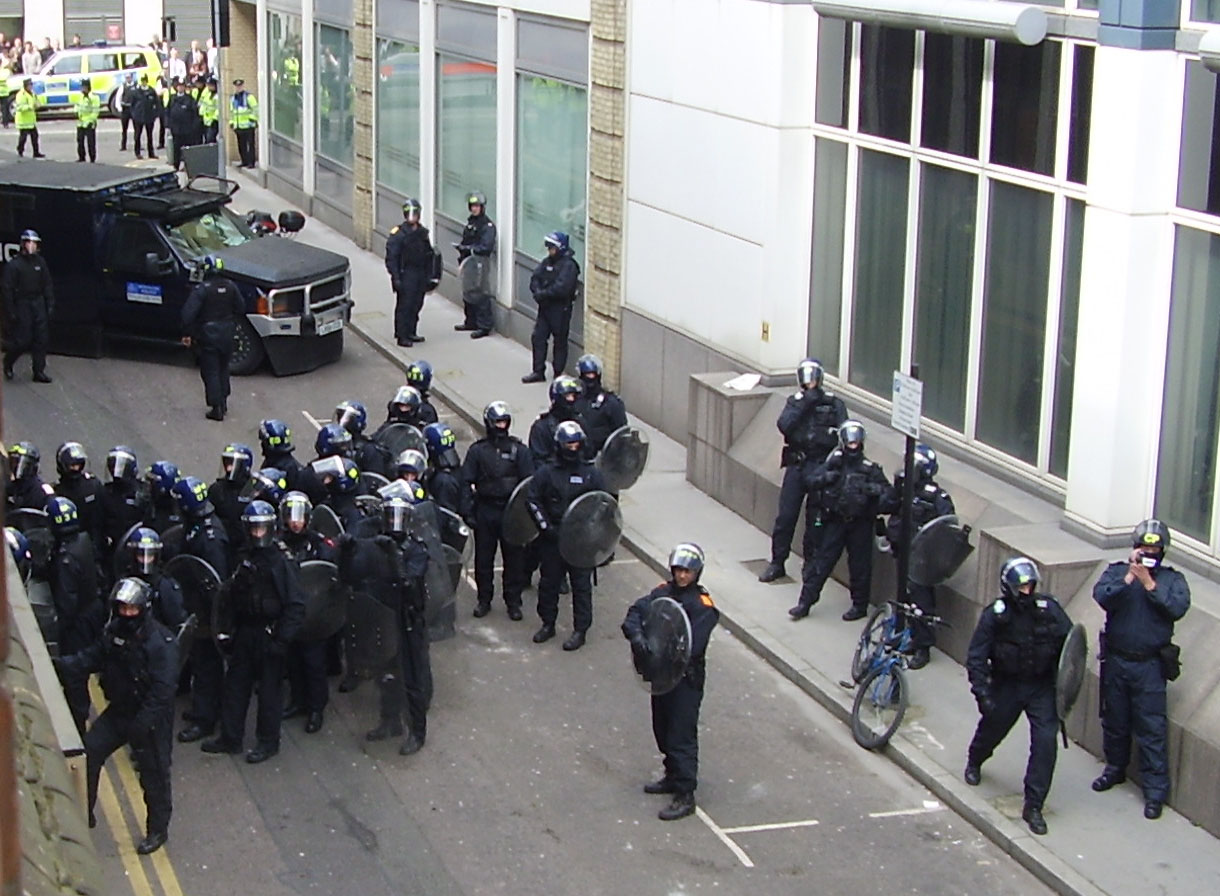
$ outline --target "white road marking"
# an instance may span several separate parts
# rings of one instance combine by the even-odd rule
[[[718,826],[702,808],[696,806],[696,814],[715,835],[719,839],[728,847],[745,867],[750,868],[755,867],[753,862],[741,847]]]
[[[873,819],[905,816],[913,816],[925,814],[929,814],[944,811],[944,807],[938,803],[931,805],[926,804],[921,808],[906,809],[869,813],[868,817]]]
[[[795,821],[741,826],[723,829],[726,834],[733,834],[790,829],[814,826],[818,825],[820,821],[811,819]]]
[[[311,415],[308,411],[302,410],[302,414],[307,421],[317,430],[320,430],[322,426],[331,421],[328,420],[320,420]]]

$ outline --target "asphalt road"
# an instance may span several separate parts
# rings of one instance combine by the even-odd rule
[[[118,753],[106,771],[95,841],[106,872],[103,892],[202,896],[306,894],[681,893],[696,891],[779,894],[860,892],[1034,894],[1044,887],[888,761],[858,749],[847,730],[722,629],[713,638],[702,721],[700,816],[667,825],[655,817],[666,798],[645,796],[639,786],[659,773],[645,693],[636,685],[619,625],[627,605],[657,582],[640,560],[622,553],[601,575],[589,644],[573,655],[559,649],[571,609],[561,608],[559,639],[542,646],[531,644],[533,591],[526,592],[527,620],[511,623],[499,602],[486,619],[473,620],[470,585],[459,594],[458,637],[432,646],[436,691],[425,750],[408,759],[397,756],[397,742],[367,744],[362,734],[376,722],[375,686],[332,697],[323,732],[306,736],[298,719],[286,723],[280,756],[258,767],[177,744],[174,757],[175,813],[166,850],[141,860],[131,851],[143,824],[143,809],[129,761]],[[51,356],[49,386],[31,384],[26,370],[3,388],[5,441],[29,439],[40,446],[51,479],[55,446],[68,438],[82,441],[97,472],[109,447],[120,442],[135,448],[142,465],[163,457],[211,482],[226,441],[255,442],[258,420],[277,415],[295,427],[299,456],[310,457],[314,429],[344,397],[364,399],[375,422],[402,379],[401,372],[350,334],[342,361],[311,374],[279,379],[263,374],[235,380],[229,418],[221,424],[205,420],[201,383],[185,349],[113,344],[103,361]],[[43,124],[45,150],[54,158],[74,158],[70,121]],[[119,162],[116,123],[102,120],[102,161]],[[534,409],[519,409],[515,429],[522,434]],[[472,435],[458,427],[463,450]]]

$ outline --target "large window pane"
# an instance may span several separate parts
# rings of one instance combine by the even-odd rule
[[[301,54],[302,40],[302,22],[299,16],[269,11],[268,16],[271,71],[268,101],[270,108],[266,117],[271,131],[298,143],[303,141],[301,116],[302,112]]]
[[[354,82],[353,78],[354,56],[349,31],[322,23],[318,28],[316,71],[317,150],[319,154],[347,168],[352,168],[354,160],[353,142],[354,138]]]
[[[1002,42],[996,43],[994,69],[994,107],[991,136],[991,162],[1048,175],[1053,174],[1061,44],[1046,40],[1039,45],[1030,47]]]
[[[549,231],[562,230],[568,234],[577,260],[584,268],[585,256],[587,141],[587,92],[585,88],[542,77],[521,74],[517,80],[517,121],[516,248],[535,259],[544,255],[543,238]]]
[[[808,345],[808,354],[819,359],[827,371],[839,375],[839,348],[842,310],[843,258],[845,225],[847,144],[818,138],[815,147],[815,164],[813,236]]]
[[[976,434],[979,439],[1032,465],[1037,462],[1052,214],[1052,195],[995,181],[991,189],[984,302],[983,337]]]
[[[815,119],[818,123],[846,128],[849,96],[849,79],[851,55],[851,24],[843,20],[820,17],[818,23],[817,68],[815,106]]]
[[[439,178],[439,210],[458,221],[464,221],[468,215],[465,199],[468,191],[479,190],[488,195],[489,205],[494,202],[496,183],[496,65],[487,62],[473,61],[442,53],[438,58],[439,66],[438,136]]]
[[[964,424],[977,190],[977,180],[973,174],[930,166],[923,167],[919,213],[919,239],[917,252],[915,354],[924,386],[922,411],[930,418],[962,431]]]
[[[1085,208],[1082,201],[1068,200],[1066,206],[1066,229],[1058,333],[1058,353],[1055,366],[1055,384],[1049,469],[1052,474],[1066,479],[1070,444],[1070,428],[1072,411],[1082,252]]]
[[[1077,183],[1086,184],[1089,142],[1095,49],[1091,46],[1079,45],[1074,50],[1074,70],[1069,130],[1068,179]]]
[[[1190,5],[1191,13],[1190,18],[1195,21],[1208,22],[1220,22],[1220,0],[1190,0]]]
[[[900,361],[900,351],[909,168],[908,159],[871,151],[861,151],[860,160],[852,321],[852,339],[850,381],[879,395],[891,396],[892,376]]]
[[[982,88],[983,40],[929,33],[925,38],[922,128],[921,142],[923,146],[977,159],[980,128],[980,101]]]
[[[1212,518],[1218,430],[1220,423],[1220,302],[1220,237],[1178,226],[1176,233],[1174,267],[1155,505],[1155,514],[1176,528],[1204,541],[1209,540]]]
[[[861,59],[859,128],[862,132],[909,143],[911,127],[912,85],[915,32],[883,26],[863,25],[861,32]]]
[[[416,45],[381,38],[378,42],[378,63],[376,84],[377,164],[377,179],[383,184],[408,196],[418,196],[420,189],[420,134],[419,53]]]
[[[1178,194],[1178,203],[1181,207],[1220,215],[1220,164],[1215,164],[1217,141],[1217,125],[1220,120],[1220,91],[1216,90],[1217,76],[1208,71],[1198,62],[1187,62],[1181,143]]]

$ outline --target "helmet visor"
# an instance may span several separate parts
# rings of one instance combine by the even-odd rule
[[[13,479],[22,479],[33,474],[36,466],[31,457],[25,454],[18,454],[14,453],[9,455],[10,466],[12,473]]]
[[[136,469],[136,458],[128,452],[122,451],[112,451],[107,458],[107,468],[112,480],[121,480],[134,477]]]

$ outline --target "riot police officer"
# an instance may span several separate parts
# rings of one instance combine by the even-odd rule
[[[344,527],[344,531],[356,534],[365,534],[378,528],[378,521],[366,516],[356,499],[364,493],[360,480],[360,471],[354,462],[348,458],[333,456],[316,460],[311,466],[314,474],[326,490],[325,504],[333,511]]]
[[[430,401],[429,392],[433,377],[433,367],[427,360],[418,360],[411,363],[406,370],[407,384],[416,389],[420,396],[420,404],[416,416],[421,426],[438,422],[439,418],[435,408]]]
[[[1190,588],[1183,575],[1163,562],[1170,543],[1170,529],[1159,519],[1146,519],[1133,532],[1133,548],[1125,561],[1110,564],[1094,587],[1092,596],[1107,614],[1101,639],[1101,690],[1100,709],[1106,765],[1101,775],[1092,782],[1093,791],[1103,792],[1125,781],[1133,734],[1138,744],[1145,817],[1153,821],[1161,816],[1170,788],[1167,748],[1168,730],[1166,683],[1179,675],[1178,650],[1171,642],[1175,623],[1185,615],[1190,605]]]
[[[555,432],[555,456],[532,476],[529,491],[529,509],[539,529],[538,544],[541,575],[538,587],[538,614],[543,624],[533,638],[536,644],[554,638],[561,582],[567,577],[571,584],[573,611],[573,633],[563,644],[564,650],[573,651],[583,646],[592,620],[592,569],[571,566],[559,551],[559,528],[568,507],[581,495],[606,488],[601,472],[585,456],[585,434],[579,423],[569,420],[560,424]]]
[[[532,274],[529,286],[537,308],[537,314],[531,337],[532,357],[532,371],[521,378],[523,383],[544,382],[548,338],[553,342],[552,367],[554,376],[560,376],[566,369],[570,323],[579,283],[580,269],[570,248],[567,234],[554,230],[543,239],[547,255],[538,264]]]
[[[251,695],[257,681],[258,699],[255,747],[245,754],[247,763],[258,764],[278,754],[283,710],[282,687],[285,654],[304,618],[304,598],[296,578],[295,566],[276,537],[277,510],[264,501],[253,501],[242,513],[247,535],[236,568],[219,595],[218,636],[227,634],[230,654],[223,687],[220,736],[201,745],[204,753],[239,753],[243,747],[245,723]]]
[[[560,424],[566,421],[573,421],[579,423],[583,431],[584,422],[579,407],[579,399],[583,391],[579,381],[569,375],[560,375],[549,386],[550,408],[538,417],[531,426],[528,438],[528,443],[536,467],[551,459],[555,452],[555,434]]]
[[[396,298],[394,316],[394,333],[397,344],[405,347],[424,342],[425,338],[418,333],[418,321],[426,292],[435,287],[435,253],[429,238],[429,230],[420,223],[422,204],[416,198],[408,198],[402,205],[404,221],[390,230],[385,249],[385,263]]]
[[[298,638],[289,645],[286,660],[286,668],[289,685],[289,700],[283,711],[284,720],[305,714],[304,732],[311,734],[321,730],[329,697],[327,677],[328,639],[303,641]],[[308,527],[313,511],[312,503],[303,492],[293,491],[284,495],[279,505],[282,541],[290,558],[299,564],[310,560],[337,561],[337,547],[331,540]]]
[[[698,720],[705,684],[705,657],[711,634],[721,616],[706,588],[698,583],[706,561],[702,549],[694,543],[681,543],[671,551],[668,561],[671,578],[634,602],[628,610],[620,630],[630,642],[636,669],[648,669],[650,649],[645,630],[645,622],[652,604],[658,598],[667,597],[680,604],[689,621],[691,631],[690,662],[676,687],[667,693],[651,697],[652,725],[657,746],[664,758],[664,772],[661,778],[644,786],[645,794],[673,794],[672,804],[659,811],[658,818],[668,821],[685,817],[695,812],[698,763]]]
[[[229,367],[238,318],[245,314],[245,302],[236,284],[220,273],[223,269],[223,260],[209,254],[197,262],[196,275],[205,278],[192,291],[182,309],[181,318],[183,344],[195,350],[205,391],[205,400],[210,409],[204,415],[209,419],[221,421],[227,412],[227,399],[230,393]]]
[[[40,253],[41,239],[36,231],[27,228],[20,236],[20,252],[8,260],[0,274],[0,298],[3,306],[4,356],[3,363],[5,380],[11,380],[15,377],[14,365],[24,353],[31,353],[33,382],[50,384],[53,380],[46,372],[46,355],[49,338],[49,328],[55,305],[54,291],[49,268]]]
[[[161,562],[163,551],[163,543],[158,533],[149,527],[141,526],[133,531],[123,548],[129,561],[122,574],[128,577],[138,578],[147,583],[151,590],[151,610],[156,619],[173,632],[188,618],[183,593],[178,581],[164,572]]]
[[[595,455],[601,451],[610,435],[628,423],[624,402],[617,394],[604,388],[602,381],[603,365],[599,357],[593,354],[584,354],[578,359],[577,368],[583,391],[577,402],[577,409],[589,440],[590,453]]]
[[[172,487],[180,479],[178,467],[170,461],[160,460],[151,464],[146,471],[138,490],[140,498],[140,517],[147,526],[161,533],[181,522],[181,516],[177,501],[173,496]]]
[[[66,497],[54,496],[45,504],[54,543],[49,569],[49,583],[59,626],[59,653],[69,655],[87,648],[96,638],[105,620],[105,608],[99,598],[96,565],[90,536],[81,528],[76,504]],[[83,734],[90,703],[85,681],[80,680],[65,688],[65,696],[77,727]]]
[[[102,485],[101,496],[104,540],[103,553],[107,559],[111,557],[125,534],[141,520],[140,504],[137,485],[138,465],[135,451],[127,446],[117,445],[108,452],[106,462],[108,481]]]
[[[69,441],[61,444],[56,453],[56,465],[59,479],[54,488],[56,494],[70,499],[77,508],[80,528],[88,534],[96,558],[101,559],[105,545],[105,522],[103,502],[103,490],[101,482],[85,469],[89,458],[80,442]]]
[[[410,733],[399,748],[400,755],[410,755],[422,748],[426,739],[426,719],[433,692],[425,609],[424,577],[427,571],[428,553],[424,544],[408,533],[413,498],[408,490],[401,495],[388,498],[383,504],[383,534],[358,539],[346,534],[340,538],[340,577],[394,611],[399,648],[389,667],[377,672],[379,692],[379,725],[365,734],[368,741],[377,741],[404,734],[403,715],[405,711]]]
[[[351,434],[352,442],[352,457],[361,471],[386,476],[390,458],[388,452],[380,445],[365,434],[368,417],[365,405],[358,400],[344,400],[337,405],[334,412],[334,420]]]
[[[228,576],[231,564],[228,537],[208,497],[208,488],[202,480],[190,476],[179,479],[172,487],[171,492],[178,504],[183,521],[184,533],[182,553],[194,556],[208,563],[222,581]],[[212,733],[220,713],[221,690],[224,677],[224,662],[212,638],[198,638],[192,644],[190,658],[192,674],[190,718],[192,723],[178,733],[178,741],[188,743],[198,741]]]
[[[807,499],[803,479],[805,472],[823,462],[838,443],[838,428],[848,420],[844,401],[823,388],[824,369],[816,359],[804,359],[797,367],[798,390],[788,398],[776,424],[785,440],[780,463],[784,471],[779,496],[778,509],[772,532],[771,561],[759,577],[760,582],[771,582],[786,575],[785,566],[802,503],[806,503],[806,529],[802,552],[807,563],[817,546],[814,540],[816,501]]]
[[[486,214],[486,197],[483,193],[476,191],[467,195],[469,216],[457,248],[459,266],[468,256],[475,255],[489,259],[496,247],[496,226]],[[453,328],[459,331],[471,331],[471,339],[477,339],[490,335],[494,327],[493,295],[478,289],[463,292],[464,321]]]
[[[484,410],[485,437],[472,444],[468,450],[461,469],[462,478],[474,492],[473,525],[475,544],[474,563],[477,599],[474,615],[481,618],[489,612],[494,592],[494,560],[498,543],[502,557],[501,589],[509,618],[514,621],[522,620],[521,595],[524,584],[524,549],[504,540],[503,519],[507,500],[519,483],[534,472],[533,456],[523,443],[510,434],[512,416],[507,404],[501,401],[493,401]]]
[[[86,756],[88,812],[90,828],[96,825],[94,813],[101,770],[108,757],[122,745],[130,743],[147,809],[145,836],[135,848],[140,855],[152,853],[166,843],[172,808],[170,765],[171,761],[173,705],[179,665],[177,641],[151,612],[152,594],[147,582],[128,577],[116,583],[110,594],[111,617],[98,639],[80,650],[57,660],[55,665],[66,685],[82,686],[89,675],[97,672],[108,703],[83,737]]]
[[[982,611],[969,645],[966,664],[971,689],[982,715],[968,750],[964,779],[972,787],[981,781],[981,768],[1024,711],[1030,725],[1031,747],[1024,783],[1024,804],[1022,817],[1034,834],[1043,835],[1048,831],[1041,811],[1050,788],[1056,759],[1058,723],[1055,701],[1056,671],[1063,645],[1072,624],[1053,596],[1036,592],[1040,578],[1037,566],[1026,557],[1014,557],[1004,564],[999,575],[1001,596]]]
[[[951,496],[934,481],[939,468],[936,452],[928,445],[920,443],[915,446],[913,461],[915,480],[913,491],[910,537],[924,525],[939,517],[956,513]],[[896,562],[902,549],[902,504],[905,487],[905,474],[901,472],[895,474],[893,484],[881,498],[880,510],[891,514],[886,527],[886,537],[895,550]],[[907,617],[912,630],[912,654],[908,662],[908,668],[917,670],[926,666],[930,659],[930,650],[935,644],[934,627],[924,619],[917,617]],[[927,615],[935,615],[936,603],[934,587],[908,581],[906,594],[909,600],[917,606]]]
[[[252,447],[241,443],[228,443],[222,451],[219,475],[208,490],[208,497],[225,529],[229,545],[239,545],[244,531],[241,520],[241,515],[248,500],[243,495],[252,474],[254,458]]]
[[[54,492],[53,487],[43,481],[39,473],[40,452],[32,442],[22,441],[13,444],[8,450],[9,481],[5,493],[6,511],[11,512],[19,508],[28,508],[44,510],[48,499]]]
[[[406,385],[400,387],[392,398],[387,404],[387,417],[372,437],[376,441],[380,441],[381,436],[387,427],[396,424],[404,424],[419,428],[426,425],[421,418],[422,404],[422,398],[419,392],[414,386]]]
[[[289,489],[300,490],[301,478],[305,469],[303,464],[295,457],[291,430],[284,421],[272,418],[261,420],[258,430],[258,437],[262,454],[261,468],[274,468],[282,473],[287,482]]]
[[[877,514],[879,499],[890,485],[881,467],[864,456],[865,430],[861,423],[850,419],[840,426],[838,432],[840,447],[831,452],[823,464],[814,467],[804,466],[806,490],[818,495],[821,533],[811,554],[806,557],[802,572],[802,586],[798,604],[788,611],[793,620],[803,619],[819,599],[824,585],[845,548],[848,554],[851,606],[841,617],[846,622],[865,617],[870,595],[873,540],[873,521]]]
[[[426,492],[436,504],[464,519],[470,516],[472,497],[470,486],[462,480],[458,472],[461,464],[456,448],[457,437],[448,424],[438,422],[426,426],[423,433],[427,447],[427,467],[423,479]]]

